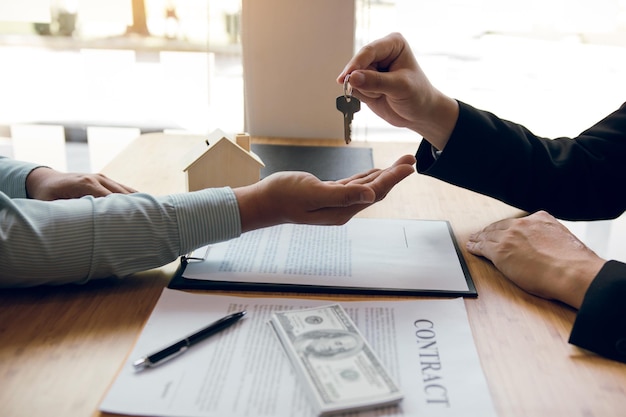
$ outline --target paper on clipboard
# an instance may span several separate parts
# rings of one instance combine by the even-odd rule
[[[257,290],[284,290],[346,292],[369,292],[463,296],[476,296],[475,288],[448,222],[434,220],[378,219],[354,218],[342,226],[319,226],[286,224],[248,232],[238,238],[199,249],[191,255],[194,261],[189,261],[170,284],[170,288],[211,288]]]

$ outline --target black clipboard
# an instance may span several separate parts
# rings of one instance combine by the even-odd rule
[[[467,265],[456,240],[449,222],[445,221],[452,242],[467,286],[467,290],[437,290],[417,288],[408,289],[404,288],[395,288],[391,286],[384,288],[378,287],[332,286],[312,284],[289,284],[270,282],[237,282],[222,280],[213,280],[189,278],[185,277],[185,270],[190,262],[202,262],[204,258],[195,258],[188,256],[181,257],[179,266],[176,271],[174,276],[168,285],[169,289],[200,290],[215,290],[238,291],[265,292],[307,293],[324,294],[347,294],[423,296],[452,297],[477,297],[477,291]]]

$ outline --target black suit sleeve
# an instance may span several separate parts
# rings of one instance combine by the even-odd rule
[[[626,362],[626,264],[615,261],[609,261],[604,266],[592,283],[586,294],[582,305],[577,315],[570,337],[569,342],[580,347],[621,362]]]
[[[435,161],[432,155],[430,144],[423,140],[417,153],[417,168],[419,172],[492,197],[529,212],[545,210],[559,218],[571,220],[609,219],[619,216],[626,208],[626,193],[616,190],[615,184],[626,184],[626,103],[619,109],[575,138],[546,139],[536,136],[524,126],[501,119],[491,113],[476,109],[459,101],[460,114],[454,130],[441,156]]]
[[[538,137],[523,126],[501,119],[494,115],[459,102],[460,110],[459,119],[444,151],[435,160],[430,144],[423,140],[417,153],[417,171],[445,181],[495,198],[526,211],[546,210],[556,217],[573,220],[595,220],[618,217],[626,208],[626,192],[615,186],[626,184],[626,103],[619,109],[576,137],[551,139]],[[570,338],[570,343],[615,360],[626,362],[626,264],[609,260],[589,287],[577,316]]]

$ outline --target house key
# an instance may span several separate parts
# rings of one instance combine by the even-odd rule
[[[345,143],[348,144],[351,142],[351,126],[354,114],[360,110],[360,102],[357,98],[352,96],[352,88],[349,83],[350,73],[344,78],[344,94],[336,98],[336,107],[344,115],[344,135]]]

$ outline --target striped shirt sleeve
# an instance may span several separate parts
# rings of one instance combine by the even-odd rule
[[[157,267],[173,261],[179,256],[204,245],[233,238],[242,234],[237,201],[231,188],[217,188],[188,193],[157,197],[142,193],[128,194],[114,194],[101,198],[85,197],[77,199],[47,202],[20,198],[10,198],[8,194],[0,191],[0,287],[21,287],[48,284],[62,284],[112,276],[122,277],[132,273]]]
[[[12,198],[27,198],[26,187],[26,179],[32,170],[42,165],[35,164],[21,161],[17,161],[6,157],[0,156],[0,192],[4,193]]]

